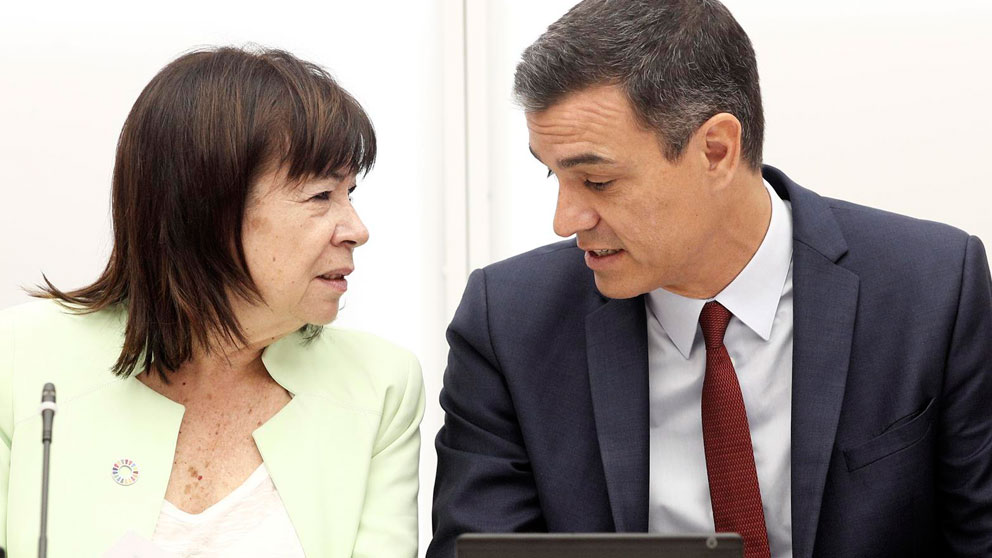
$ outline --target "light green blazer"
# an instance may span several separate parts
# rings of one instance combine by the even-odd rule
[[[184,407],[158,394],[133,377],[122,380],[108,372],[119,355],[123,337],[123,311],[105,311],[89,315],[70,315],[50,301],[38,301],[0,311],[0,543],[12,558],[36,557],[40,518],[42,446],[39,401],[44,382],[56,384],[58,409],[54,422],[51,458],[48,540],[50,558],[99,557],[129,530],[149,539],[154,530],[170,475]],[[413,355],[371,335],[326,327],[321,336],[306,346],[297,333],[268,346],[262,357],[270,376],[294,396],[288,404],[252,434],[308,557],[416,557],[419,427],[425,404],[420,368]],[[113,465],[120,459],[132,459],[139,472],[134,484],[122,487],[112,476]]]

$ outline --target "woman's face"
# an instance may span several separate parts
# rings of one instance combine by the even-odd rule
[[[247,204],[242,232],[242,239],[249,270],[264,303],[248,309],[246,317],[240,318],[247,334],[278,336],[297,329],[305,324],[324,325],[334,320],[338,311],[339,300],[347,289],[347,275],[353,271],[353,249],[368,241],[368,232],[352,206],[349,195],[355,184],[355,175],[351,173],[309,180],[299,184],[288,182],[282,169],[263,174],[255,183]]]

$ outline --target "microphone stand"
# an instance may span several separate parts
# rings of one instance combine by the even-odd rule
[[[52,439],[52,424],[57,407],[55,403],[55,386],[51,383],[46,383],[43,389],[42,400],[40,408],[43,424],[42,440],[43,448],[42,489],[40,534],[39,539],[38,554],[39,558],[47,558],[47,516],[49,480],[50,447]]]

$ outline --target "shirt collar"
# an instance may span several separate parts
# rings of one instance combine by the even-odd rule
[[[714,298],[725,307],[736,317],[765,341],[769,340],[774,319],[792,260],[792,230],[791,207],[776,194],[766,180],[764,184],[771,201],[771,214],[769,226],[765,236],[751,260],[730,284]],[[696,333],[698,320],[703,306],[708,300],[687,298],[659,288],[648,293],[647,306],[684,358],[689,359]]]

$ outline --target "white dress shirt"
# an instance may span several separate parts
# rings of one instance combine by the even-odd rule
[[[771,221],[761,245],[745,268],[715,299],[733,313],[724,340],[738,377],[747,413],[771,554],[775,558],[792,557],[791,520],[791,399],[793,342],[792,231],[791,206],[782,200],[766,182],[765,186],[771,201]],[[701,399],[707,353],[697,320],[707,300],[686,298],[658,288],[646,296],[649,360],[650,434],[649,531],[660,533],[714,532],[714,528],[702,434]]]

